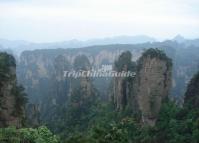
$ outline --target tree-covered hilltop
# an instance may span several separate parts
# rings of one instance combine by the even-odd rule
[[[87,70],[91,69],[91,66],[90,61],[89,61],[87,56],[85,55],[79,55],[74,59],[73,68],[73,69],[77,71],[80,70]]]
[[[122,53],[119,57],[114,63],[114,66],[115,70],[119,72],[124,71],[135,71],[135,66],[136,68],[135,64],[136,66],[135,62],[132,61],[132,55],[130,51],[126,51]]]
[[[184,102],[185,106],[186,106],[190,109],[199,109],[199,71],[198,73],[193,76],[195,77],[193,77],[188,85],[188,88],[185,94],[185,104]]]
[[[148,57],[153,58],[157,58],[161,60],[163,60],[167,62],[167,66],[170,67],[168,66],[172,66],[172,59],[168,57],[164,51],[160,49],[156,48],[150,48],[148,49],[144,52],[142,56],[138,61],[138,70],[139,68],[140,67],[142,63],[140,62],[144,59],[142,58]]]

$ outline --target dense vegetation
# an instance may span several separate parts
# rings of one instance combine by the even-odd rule
[[[151,58],[157,57],[158,58],[161,60],[163,60],[167,61],[168,65],[166,66],[170,67],[168,66],[172,66],[172,60],[169,58],[167,56],[163,50],[156,48],[149,48],[151,49],[147,49],[143,54],[143,56],[139,59],[138,64],[138,69],[142,63],[139,61],[142,61],[142,58],[149,56]]]
[[[120,113],[116,112],[110,105],[102,105],[98,108],[97,115],[90,122],[89,128],[87,130],[79,132],[68,132],[69,136],[62,136],[61,142],[66,143],[111,143],[109,142],[118,143],[125,143],[129,142],[142,143],[159,143],[157,142],[166,143],[199,143],[199,113],[198,109],[193,109],[191,112],[187,111],[185,107],[183,108],[177,107],[173,102],[167,101],[162,107],[157,124],[153,127],[147,126],[142,126],[142,124],[133,117],[124,116]],[[7,141],[9,143],[20,143],[26,141],[32,143],[56,143],[59,141],[57,137],[52,134],[46,127],[41,127],[37,129],[23,129],[17,130],[14,128],[1,129],[0,136],[3,141]],[[84,121],[81,121],[81,124],[76,124],[74,127],[75,129],[85,127]]]
[[[0,51],[0,84],[4,81],[8,80],[9,79],[14,77],[12,76],[11,75],[10,73],[9,75],[10,70],[9,67],[14,67],[16,66],[14,57],[6,53],[1,53]]]
[[[0,142],[3,143],[59,143],[59,139],[54,135],[53,135],[51,131],[49,131],[47,127],[43,126],[40,127],[35,129],[31,128],[27,128],[17,129],[15,127],[1,128],[0,131]]]
[[[168,101],[163,104],[157,123],[154,127],[144,126],[138,121],[133,117],[123,116],[119,113],[114,111],[107,107],[101,112],[99,114],[95,119],[95,121],[92,125],[87,132],[84,132],[80,134],[74,134],[65,141],[68,143],[111,143],[109,142],[118,143],[125,143],[129,142],[138,143],[160,143],[158,142],[165,143],[199,143],[199,113],[198,109],[194,109],[191,111],[187,110],[186,107],[182,108],[178,107],[171,101]]]
[[[116,71],[120,72],[123,71],[134,71],[135,69],[135,62],[132,62],[132,56],[131,52],[127,51],[125,52],[124,52],[119,56],[118,60],[116,60],[114,64],[114,69],[115,67]]]
[[[190,82],[188,86],[188,88],[185,94],[185,105],[188,106],[189,110],[190,109],[194,108],[195,109],[199,108],[199,71],[198,73],[194,75],[194,76]]]

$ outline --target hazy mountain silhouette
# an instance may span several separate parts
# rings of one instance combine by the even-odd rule
[[[94,45],[99,45],[118,44],[134,44],[150,42],[154,42],[156,41],[155,38],[143,35],[140,35],[136,36],[121,36],[111,37],[99,39],[91,39],[84,41],[74,39],[72,40],[56,42],[42,43],[37,43],[20,40],[13,40],[0,39],[0,43],[1,47],[0,49],[10,49],[16,54],[20,54],[22,51],[27,50],[41,49],[68,48],[77,48]]]

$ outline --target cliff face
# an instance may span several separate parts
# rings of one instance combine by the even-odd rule
[[[114,103],[116,107],[117,110],[122,110],[127,104],[127,95],[126,93],[127,87],[122,86],[127,83],[125,81],[122,77],[116,77],[118,78],[114,78],[113,81],[113,97]]]
[[[22,120],[24,115],[23,113],[24,111],[23,104],[21,105],[18,103],[23,103],[22,98],[19,97],[22,95],[19,95],[19,90],[17,86],[16,79],[16,70],[15,59],[11,56],[5,53],[0,53],[0,127],[4,127],[12,125],[14,126],[21,127],[22,125]]]
[[[74,63],[76,57],[80,55],[85,55],[88,59],[92,67],[98,67],[104,64],[112,64],[117,57],[118,57],[120,53],[129,47],[129,45],[125,45],[121,46],[117,45],[112,46],[110,45],[107,50],[107,46],[90,47],[86,48],[74,49],[56,49],[28,51],[22,53],[19,63],[18,62],[17,74],[20,83],[24,86],[29,97],[29,102],[35,104],[39,104],[40,108],[44,108],[48,110],[47,105],[43,102],[48,102],[47,104],[51,105],[60,104],[66,103],[66,99],[71,95],[71,88],[70,84],[71,80],[67,80],[62,76],[64,76],[63,71],[71,69],[70,65]],[[110,79],[101,79],[99,78],[94,80],[93,84],[98,88],[100,92],[103,92],[104,97],[106,94],[106,90],[110,82]],[[142,50],[136,48],[131,51],[135,56],[132,58],[136,58],[141,54]],[[42,104],[47,107],[41,107]],[[41,109],[41,116],[43,113],[42,109]]]
[[[140,111],[141,111],[142,115],[142,122],[153,126],[156,122],[157,116],[160,110],[162,102],[169,94],[169,90],[170,92],[172,78],[171,77],[172,69],[172,65],[170,59],[166,57],[166,55],[160,51],[155,49],[148,49],[139,60],[138,63],[138,69],[136,75],[134,87],[135,91],[135,96],[136,96]]]
[[[71,81],[71,87],[72,93],[71,93],[72,95],[70,96],[73,96],[77,89],[80,93],[78,94],[81,94],[82,98],[82,99],[86,99],[92,97],[90,96],[94,96],[97,94],[94,91],[94,87],[92,83],[92,80],[88,77],[81,77],[76,79],[72,78]],[[91,65],[88,59],[85,55],[80,55],[76,57],[73,64],[73,69],[78,72],[82,70],[86,71],[91,70]],[[81,100],[80,102],[82,102]]]
[[[63,108],[67,106],[67,101],[69,96],[70,90],[71,85],[70,80],[65,77],[64,76],[64,71],[69,71],[71,67],[70,63],[68,61],[65,56],[61,55],[60,55],[56,57],[55,58],[53,62],[52,61],[53,65],[51,72],[50,77],[45,80],[49,82],[46,87],[45,89],[47,94],[39,95],[38,99],[42,99],[40,101],[39,108],[40,106],[41,120],[43,121],[47,121],[51,120],[54,121],[54,118],[58,116],[60,108]],[[37,83],[40,85],[41,83],[42,82]],[[49,111],[50,109],[50,113]]]
[[[149,47],[154,48],[159,47],[165,51],[169,57],[171,57],[174,62],[173,71],[173,81],[172,96],[180,97],[184,95],[184,90],[186,86],[186,82],[190,80],[190,79],[197,70],[198,68],[198,62],[199,58],[197,53],[199,52],[198,47],[193,47],[187,48],[183,45],[177,44],[176,42],[167,41],[163,42],[153,43],[149,43],[134,45],[129,45],[123,44],[114,45],[94,46],[82,48],[74,49],[51,49],[30,51],[26,51],[21,54],[20,59],[18,63],[17,70],[17,75],[20,83],[24,86],[29,97],[29,101],[32,103],[38,103],[43,99],[41,99],[44,95],[48,95],[49,91],[44,89],[49,89],[51,82],[52,84],[51,78],[54,73],[54,59],[60,55],[64,56],[69,63],[72,64],[76,56],[83,54],[87,56],[92,66],[99,66],[103,64],[113,64],[114,62],[122,52],[128,50],[133,54],[133,61],[137,60],[141,55],[144,48]],[[94,83],[100,92],[105,96],[107,94],[103,91],[106,91],[109,84],[109,81],[98,79]],[[103,82],[105,84],[100,84]]]
[[[171,79],[172,70],[172,66],[171,59],[168,58],[165,53],[157,49],[149,49],[144,52],[142,56],[138,60],[136,65],[133,61],[130,55],[128,59],[128,52],[125,52],[120,55],[118,60],[115,63],[116,71],[127,71],[136,72],[136,77],[119,77],[113,78],[113,84],[112,93],[113,101],[115,105],[117,110],[121,112],[125,109],[132,111],[136,118],[140,118],[140,116],[137,116],[141,114],[141,118],[143,123],[153,126],[155,123],[159,112],[161,107],[162,101],[168,96],[170,91],[172,78]]]
[[[184,48],[184,46],[170,41],[165,41],[167,42],[149,43],[134,45],[114,45],[94,46],[82,48],[74,49],[52,49],[29,51],[23,52],[18,63],[17,74],[20,83],[24,86],[29,97],[29,102],[39,104],[39,108],[44,102],[49,101],[45,98],[51,96],[49,104],[59,104],[58,100],[65,101],[64,98],[54,97],[61,94],[62,97],[70,96],[70,92],[67,90],[71,89],[68,83],[69,81],[63,80],[62,66],[63,68],[65,64],[67,60],[71,66],[75,58],[79,55],[86,55],[91,63],[92,67],[97,67],[103,64],[113,64],[122,52],[127,50],[132,53],[132,61],[136,61],[140,57],[143,52],[143,49],[147,47],[159,47],[165,51],[168,56],[172,58],[174,62],[173,71],[173,86],[171,96],[178,96],[184,95],[184,90],[186,83],[193,75],[198,68],[198,56],[199,48],[197,47]],[[107,94],[107,90],[109,86],[111,79],[97,78],[92,82],[106,101],[108,99]],[[124,92],[129,92],[129,84],[124,84],[122,79],[118,79],[119,82],[115,82],[115,95]],[[125,99],[126,100],[129,96],[123,98],[122,96],[118,95],[118,102],[119,104],[120,98]],[[123,84],[128,87],[123,92],[122,85]],[[58,57],[64,57],[64,62]],[[120,105],[118,104],[118,108],[121,108],[121,102]],[[115,102],[116,104],[116,98],[114,98]],[[60,68],[60,71],[56,71]]]
[[[89,77],[85,77],[73,78],[69,77],[69,78],[71,82],[71,92],[68,96],[67,104],[64,108],[65,114],[61,113],[61,119],[58,115],[56,120],[60,120],[64,123],[64,127],[62,128],[70,129],[69,132],[73,132],[74,127],[80,131],[84,130],[89,127],[88,126],[88,125],[91,120],[95,115],[92,113],[96,111],[94,111],[97,107],[98,96],[97,92],[92,83],[92,81]],[[75,58],[73,65],[73,69],[78,72],[81,70],[87,71],[91,68],[90,65],[89,61],[85,55],[80,55]],[[80,123],[83,123],[80,128],[79,123],[80,125]],[[51,123],[54,124],[54,122]]]
[[[127,107],[127,105],[128,105],[132,104],[128,101],[131,101],[132,93],[133,77],[114,77],[113,79],[112,95],[113,101],[115,105],[117,110],[121,111]],[[123,72],[121,71],[130,72],[135,72],[136,66],[135,62],[132,61],[132,55],[128,50],[127,52],[123,52],[119,57],[118,60],[115,61],[114,66],[114,70],[118,72]]]

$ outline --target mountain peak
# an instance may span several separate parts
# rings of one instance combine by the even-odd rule
[[[181,35],[180,34],[176,35],[173,39],[173,41],[175,41],[179,43],[183,43],[186,39]]]

